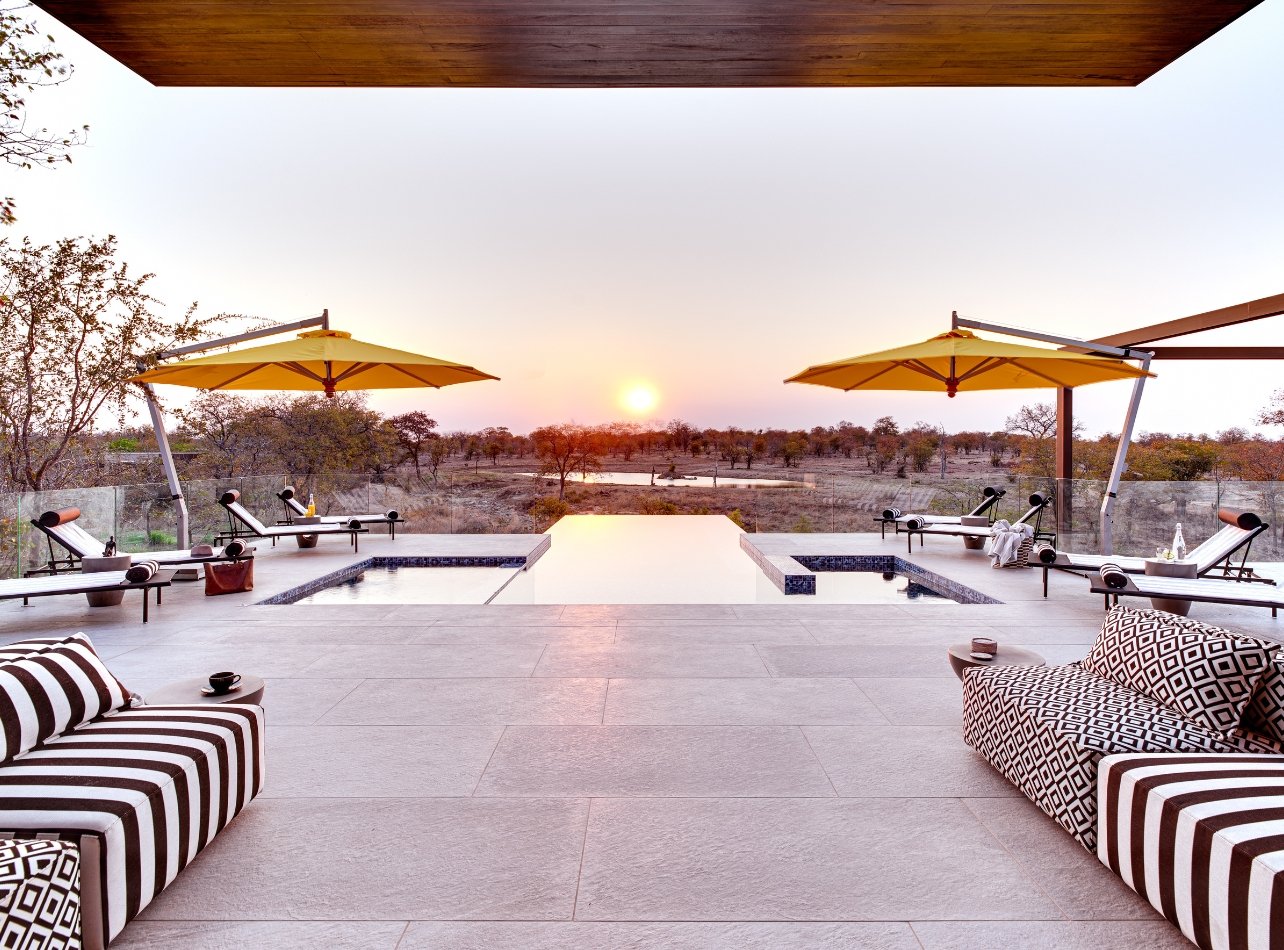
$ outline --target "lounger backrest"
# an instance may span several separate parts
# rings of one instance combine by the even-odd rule
[[[1013,524],[1023,524],[1036,516],[1049,504],[1050,500],[1048,497],[1038,493],[1030,495],[1031,508]]]
[[[260,521],[238,501],[223,504],[231,514],[260,536],[268,536],[270,532],[268,528]]]
[[[102,556],[105,548],[104,542],[91,535],[77,523],[73,522],[63,524],[43,529],[74,555],[81,558]]]
[[[1188,559],[1196,561],[1198,571],[1203,572],[1224,560],[1254,538],[1263,528],[1249,530],[1228,524],[1220,530],[1188,553]]]
[[[296,497],[292,496],[283,500],[286,505],[295,515],[306,516],[307,512],[307,507],[301,504]]]
[[[988,510],[994,506],[1005,493],[1005,489],[998,489],[991,487],[986,487],[983,492],[984,497],[981,502],[968,513],[968,516],[980,516],[986,514]]]

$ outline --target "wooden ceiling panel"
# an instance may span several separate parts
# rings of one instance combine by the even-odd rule
[[[1261,2],[1257,0],[1029,0],[989,3],[923,0],[507,0],[35,0],[41,7],[149,81],[162,86],[486,86],[497,87],[692,86],[993,86],[1136,85]]]

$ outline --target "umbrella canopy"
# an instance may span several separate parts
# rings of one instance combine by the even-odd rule
[[[962,329],[955,329],[918,344],[809,367],[784,382],[810,383],[849,391],[861,389],[878,390],[944,391],[952,398],[958,391],[979,390],[1074,387],[1097,382],[1153,376],[1153,374],[1118,359],[988,340]]]
[[[322,329],[302,333],[294,340],[237,350],[161,365],[132,378],[132,382],[170,384],[213,390],[323,390],[331,398],[336,391],[423,387],[438,388],[459,383],[499,379],[470,366],[362,342],[341,331]]]

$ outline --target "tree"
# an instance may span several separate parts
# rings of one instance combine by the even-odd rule
[[[364,393],[342,392],[329,399],[319,392],[290,397],[280,395],[267,397],[260,405],[260,412],[280,422],[283,432],[280,448],[285,465],[291,473],[308,477],[339,472],[370,472],[380,474],[388,469],[397,452],[397,436],[378,412],[367,408]]]
[[[1284,388],[1273,393],[1271,404],[1262,410],[1258,419],[1259,424],[1266,425],[1284,425]]]
[[[1005,424],[1006,431],[1022,437],[1020,447],[1020,469],[1025,474],[1040,477],[1051,477],[1054,473],[1054,440],[1056,435],[1058,418],[1056,408],[1050,404],[1023,405],[1015,415],[1008,417]],[[1076,421],[1071,438],[1078,436],[1082,431],[1082,425]]]
[[[571,424],[540,427],[530,434],[536,456],[540,463],[539,471],[541,475],[556,474],[559,481],[559,500],[564,500],[566,479],[571,474],[577,472],[583,475],[599,470],[598,446],[599,440],[597,431],[589,427]]]
[[[392,417],[388,421],[396,434],[397,440],[405,452],[405,457],[413,463],[417,477],[421,477],[421,456],[428,441],[439,438],[436,432],[437,422],[422,411],[412,411]]]
[[[74,456],[102,412],[115,412],[122,424],[131,390],[126,380],[136,374],[148,355],[205,337],[219,318],[197,319],[194,303],[180,318],[160,315],[152,311],[158,302],[145,291],[150,274],[132,278],[125,263],[117,261],[115,237],[100,240],[73,238],[42,246],[0,240],[0,294],[6,302],[0,309],[0,426],[0,460],[5,478],[17,490],[39,490],[67,482],[63,468]]]
[[[26,169],[72,162],[68,150],[84,141],[88,125],[61,136],[51,134],[48,129],[33,129],[29,127],[26,96],[39,88],[59,85],[71,77],[72,69],[61,54],[53,50],[53,37],[40,34],[35,24],[22,18],[16,11],[27,8],[25,4],[19,7],[0,8],[0,155],[8,164]],[[12,197],[0,198],[0,223],[11,224],[15,219],[15,203]]]

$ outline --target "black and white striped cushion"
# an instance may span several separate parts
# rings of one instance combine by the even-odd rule
[[[130,694],[105,666],[89,644],[73,640],[55,645],[24,658],[0,665],[0,762],[13,759],[44,741],[106,713],[129,705]]]
[[[17,760],[0,765],[0,837],[25,838],[52,834],[64,840],[78,840],[86,833],[101,840],[101,906],[91,906],[86,894],[83,915],[100,914],[107,939],[113,938],[258,794],[264,778],[263,713],[259,706],[226,704],[217,706],[161,706],[130,709],[92,721],[67,734],[54,738]]]
[[[88,645],[92,650],[92,644],[88,636],[83,633],[77,633],[66,637],[36,638],[29,638],[0,646],[0,663],[6,663],[31,656],[58,645],[73,643],[82,643]]]
[[[1206,950],[1266,950],[1284,945],[1284,757],[1251,755],[1115,755],[1101,760],[1098,783],[1099,813],[1098,857],[1194,942]]]

